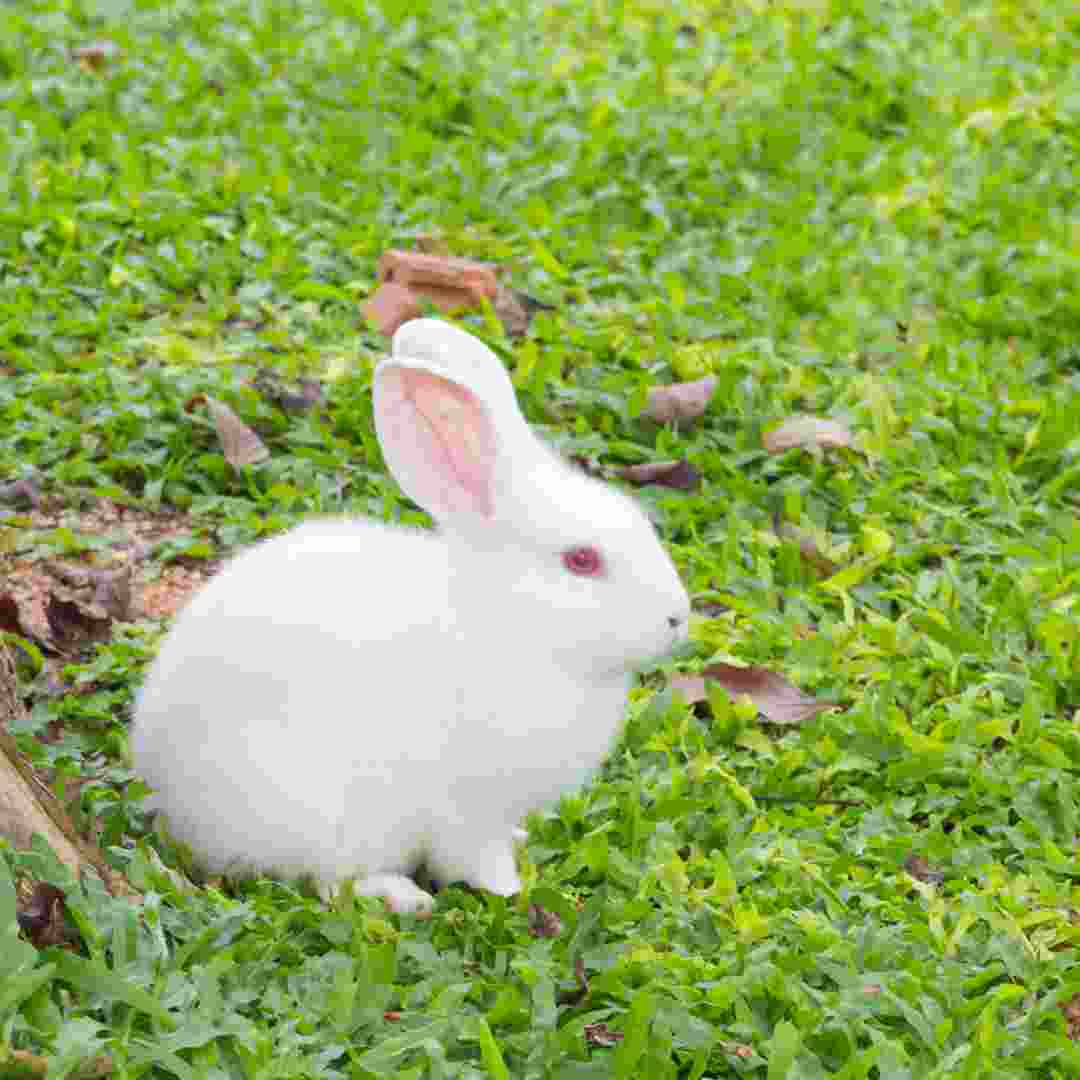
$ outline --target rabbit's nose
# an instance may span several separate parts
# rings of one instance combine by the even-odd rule
[[[668,616],[667,621],[668,624],[671,629],[677,629],[686,619],[682,616],[674,615],[672,616]]]

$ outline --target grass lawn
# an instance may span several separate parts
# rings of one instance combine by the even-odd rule
[[[0,1074],[206,1078],[706,1078],[889,1080],[1080,1077],[1080,244],[1080,10],[1068,0],[573,0],[0,0],[0,577],[40,619],[58,564],[99,572],[139,544],[136,616],[72,629],[102,640],[49,653],[46,631],[21,634],[27,713],[17,738],[145,898],[138,908],[89,882],[67,889],[68,942],[18,937],[12,878],[64,881],[48,853],[0,850]],[[693,706],[672,686],[673,664],[646,674],[630,705],[625,735],[594,784],[530,821],[523,895],[508,901],[449,887],[426,922],[344,897],[329,910],[294,883],[192,888],[171,871],[176,855],[151,835],[125,754],[132,695],[171,612],[229,550],[320,512],[421,522],[384,471],[368,400],[372,362],[387,344],[360,316],[382,250],[421,244],[508,264],[513,285],[547,304],[522,341],[505,338],[490,311],[464,320],[506,357],[528,417],[562,450],[610,476],[626,465],[686,459],[703,477],[698,489],[641,488],[694,598],[693,648],[677,662],[683,675],[719,663],[765,668],[837,706],[790,725],[762,721],[753,702],[714,686]],[[702,420],[675,430],[642,415],[650,388],[712,374],[717,387]],[[267,444],[268,460],[237,471],[225,461],[200,394],[228,404]],[[768,450],[762,436],[800,413],[833,419],[853,434],[853,447]],[[290,413],[268,388],[317,379],[321,403]]]

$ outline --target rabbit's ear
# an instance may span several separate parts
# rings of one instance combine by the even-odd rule
[[[494,478],[497,449],[496,431],[486,408],[472,391],[456,382],[426,370],[385,361],[376,372],[374,392],[374,412],[377,433],[387,464],[403,490],[438,520],[469,513],[490,519],[494,511]]]

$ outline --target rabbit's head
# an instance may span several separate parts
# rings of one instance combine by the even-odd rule
[[[689,599],[649,520],[631,499],[563,463],[534,435],[518,409],[512,383],[497,356],[472,335],[439,320],[421,319],[404,324],[393,337],[392,354],[376,368],[374,400],[377,433],[389,467],[405,492],[433,515],[450,550],[451,594],[455,619],[462,632],[524,655],[539,649],[556,658],[561,669],[585,678],[621,675],[685,638]]]

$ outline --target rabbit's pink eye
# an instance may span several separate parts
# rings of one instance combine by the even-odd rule
[[[596,576],[603,570],[603,560],[597,548],[586,546],[566,550],[562,556],[564,565],[570,572],[582,576]]]

